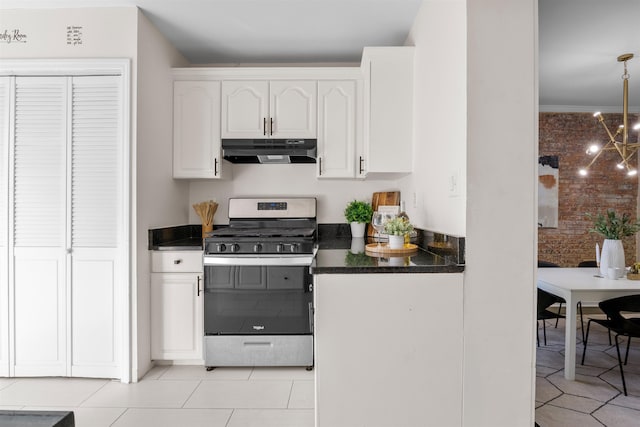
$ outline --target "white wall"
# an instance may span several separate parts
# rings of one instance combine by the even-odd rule
[[[135,63],[136,45],[136,9],[131,7],[112,8],[43,9],[18,9],[0,10],[0,31],[12,34],[17,30],[25,36],[21,41],[0,42],[0,58],[40,58],[131,58]],[[81,44],[68,44],[67,38],[69,26],[81,27]]]
[[[534,417],[535,343],[534,336],[536,235],[537,84],[537,0],[494,0],[487,2],[456,0],[425,0],[406,43],[416,46],[415,157],[414,174],[401,182],[403,192],[417,191],[418,208],[407,207],[419,226],[466,236],[466,260],[464,288],[463,426],[487,426],[507,427],[532,425]],[[448,179],[457,172],[461,178],[460,197],[448,195]],[[509,301],[500,310],[490,311],[496,300]]]
[[[535,281],[537,250],[537,179],[536,174],[538,136],[537,37],[537,0],[467,1],[468,120],[466,261],[464,289],[464,400],[463,425],[501,427],[532,426],[534,417],[535,351]]]
[[[354,199],[371,201],[373,192],[399,190],[398,180],[372,180],[316,179],[316,164],[268,165],[251,164],[249,165],[224,163],[222,167],[232,167],[233,179],[229,180],[191,181],[189,195],[189,205],[202,201],[214,199],[220,204],[214,219],[215,224],[226,224],[228,220],[228,198],[246,196],[312,196],[318,198],[318,222],[323,223],[346,223],[343,213],[347,203]],[[201,222],[191,207],[189,213],[189,222],[193,224]]]
[[[2,10],[0,14],[0,28],[12,34],[16,31],[22,35],[20,41],[13,39],[11,43],[0,43],[0,58],[8,59],[105,58],[123,58],[131,60],[131,94],[130,139],[131,149],[135,151],[136,141],[136,78],[137,74],[136,59],[136,31],[137,9],[132,7],[114,8],[40,9],[24,9]],[[68,27],[75,27],[80,32],[79,43],[68,42]],[[135,240],[131,240],[132,255],[135,253]],[[134,233],[135,223],[129,225]],[[128,347],[129,343],[123,343],[123,347]]]
[[[148,229],[168,224],[176,225],[186,223],[188,206],[188,183],[172,180],[172,127],[173,97],[171,67],[187,66],[187,61],[164,37],[142,13],[138,13],[138,31],[137,35],[138,57],[138,74],[137,149],[132,155],[132,162],[137,166],[133,184],[135,205],[133,215],[136,220],[137,257],[132,269],[137,275],[137,291],[134,302],[137,309],[134,328],[136,346],[134,353],[133,379],[141,377],[151,367],[150,342],[150,267],[148,246]]]
[[[149,300],[149,262],[147,229],[161,225],[186,223],[188,219],[188,184],[172,180],[172,104],[171,67],[186,66],[186,61],[164,38],[135,7],[118,7],[112,8],[44,9],[26,9],[4,10],[0,14],[0,28],[11,33],[17,30],[24,35],[23,42],[0,43],[0,58],[26,59],[31,58],[126,58],[131,59],[131,206],[132,212],[131,237],[131,287],[138,292],[132,292],[132,339],[133,345],[132,376],[134,380],[143,375],[150,365]],[[80,27],[82,44],[67,43],[67,28],[71,26]]]
[[[465,0],[424,0],[405,44],[415,46],[414,81],[414,173],[402,182],[402,192],[407,195],[407,212],[418,227],[464,237],[466,231],[466,151],[467,137],[466,116],[467,112],[466,91],[466,9]],[[456,189],[451,191],[451,179],[456,179]]]

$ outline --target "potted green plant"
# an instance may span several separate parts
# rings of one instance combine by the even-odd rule
[[[621,239],[624,237],[632,236],[640,230],[640,222],[633,220],[631,216],[627,213],[619,214],[613,209],[609,209],[606,213],[599,213],[595,215],[588,213],[585,215],[593,221],[593,226],[588,231],[600,234],[605,238],[604,240],[601,254],[596,253],[599,262],[601,275],[604,277],[611,277],[612,273],[608,269],[615,269],[616,273],[612,275],[618,277],[623,277],[625,270],[625,261],[624,250]]]
[[[365,225],[370,222],[373,214],[373,210],[371,204],[365,201],[352,200],[346,207],[344,211],[344,215],[347,221],[351,226],[351,231],[352,237],[360,238],[364,236]]]
[[[385,223],[384,228],[389,237],[389,249],[400,249],[404,246],[405,240],[405,236],[409,235],[413,231],[413,227],[406,217],[398,216],[390,220]]]

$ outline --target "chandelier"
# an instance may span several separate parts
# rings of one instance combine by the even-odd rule
[[[595,156],[588,165],[588,166],[579,170],[579,174],[583,176],[587,176],[589,167],[595,162],[604,151],[613,150],[617,151],[620,157],[620,161],[615,166],[621,170],[626,170],[627,175],[632,176],[636,175],[638,172],[636,168],[629,163],[640,147],[640,142],[629,143],[628,110],[628,83],[629,75],[627,69],[627,61],[633,58],[633,54],[629,53],[618,56],[617,61],[624,63],[623,86],[623,123],[619,126],[615,132],[611,132],[605,122],[601,112],[596,112],[594,115],[605,130],[609,139],[603,148],[596,144],[591,145],[587,150],[587,154]],[[640,130],[640,122],[633,127],[634,130]]]

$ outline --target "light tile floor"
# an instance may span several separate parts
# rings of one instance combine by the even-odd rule
[[[622,384],[617,359],[615,344],[609,345],[607,330],[592,322],[586,353],[585,366],[580,365],[583,349],[580,329],[577,330],[576,381],[564,380],[564,320],[560,320],[558,327],[554,328],[555,320],[548,320],[547,325],[547,346],[543,342],[542,326],[540,326],[540,345],[537,350],[536,413],[536,421],[540,427],[563,427],[567,426],[594,427],[615,427],[640,426],[640,340],[632,341],[627,365],[623,367],[627,386],[628,396],[622,394]],[[592,316],[585,316],[585,328],[587,318]],[[627,344],[624,340],[622,348]]]
[[[301,368],[218,368],[208,373],[202,366],[160,366],[152,369],[139,383],[126,385],[115,381],[92,379],[32,378],[0,378],[0,409],[73,410],[77,427],[176,427],[313,427],[314,389],[313,373]],[[576,367],[576,381],[566,381],[563,376],[564,356],[564,323],[561,319],[557,329],[548,321],[546,347],[542,342],[537,351],[536,420],[540,427],[591,426],[625,427],[640,425],[640,342],[632,343],[628,364],[625,368],[629,396],[623,396],[614,345],[609,346],[606,331],[597,325],[592,325],[585,365]],[[582,354],[582,344],[579,337],[577,344],[578,360]]]
[[[55,410],[73,410],[77,427],[177,427],[272,427],[312,427],[314,423],[314,373],[303,368],[218,368],[208,373],[203,366],[160,366],[152,369],[139,383],[125,384],[115,381],[91,379],[45,378],[0,378],[0,409]]]

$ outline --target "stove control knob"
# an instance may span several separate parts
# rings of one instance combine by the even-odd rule
[[[285,245],[281,243],[280,243],[276,245],[276,252],[284,252],[285,248]]]
[[[231,252],[238,252],[240,248],[238,244],[232,244],[230,247]]]
[[[299,244],[295,243],[292,243],[290,247],[290,252],[294,253],[298,251],[299,249]]]
[[[226,250],[226,245],[222,243],[223,244],[218,244],[217,247],[217,252],[225,252]]]
[[[253,251],[257,253],[262,251],[263,247],[262,244],[258,243],[256,243],[253,247]]]

